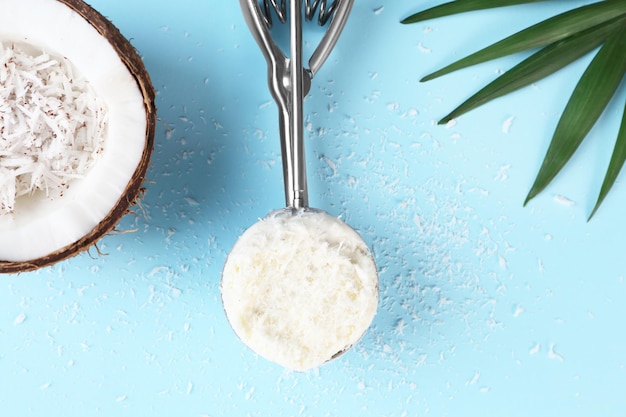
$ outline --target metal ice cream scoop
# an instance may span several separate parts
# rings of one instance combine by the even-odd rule
[[[222,275],[222,300],[232,326],[243,341],[263,355],[287,366],[293,362],[277,353],[292,342],[302,352],[294,354],[305,362],[297,362],[292,368],[316,366],[340,355],[356,343],[372,321],[378,299],[378,275],[373,258],[362,238],[346,224],[323,211],[309,207],[304,146],[303,102],[311,87],[312,79],[328,57],[345,25],[354,0],[287,0],[281,0],[239,0],[244,17],[267,61],[269,89],[278,106],[286,208],[273,211],[246,231],[239,239],[230,253]],[[288,314],[277,317],[271,313],[277,310],[286,311],[294,300],[282,295],[288,291],[280,285],[291,287],[302,278],[302,289],[296,290],[297,308],[315,311],[332,296],[345,295],[342,305],[353,311],[343,318],[343,313],[313,321],[321,324],[297,331],[303,339],[310,340],[309,335],[323,333],[336,342],[310,363],[303,359],[312,349],[300,340],[289,340],[283,333],[278,337],[276,328],[284,328],[285,320],[291,320]],[[303,19],[312,20],[319,8],[318,24],[329,26],[309,59],[307,68],[303,63]],[[273,17],[277,17],[281,24],[289,24],[289,57],[280,49],[270,33]],[[338,283],[345,278],[351,283],[339,289],[329,286],[313,294],[306,294],[308,283],[314,282],[335,284],[332,280],[339,263],[347,265],[341,274],[334,277]],[[335,265],[324,266],[328,259],[312,259],[311,254],[320,248],[331,249],[326,258],[340,254]],[[274,293],[264,298],[250,289],[259,288],[268,283],[267,279],[272,280],[269,291]],[[266,329],[271,335],[258,335],[264,330],[252,327],[266,325],[271,322],[274,327]],[[264,342],[270,340],[282,340],[270,349]],[[252,300],[250,305],[241,306],[244,300]],[[337,328],[326,325],[330,322],[337,323]],[[337,340],[336,334],[351,334],[341,337]],[[285,258],[285,245],[289,245]],[[351,330],[346,332],[346,322]],[[359,298],[359,303],[351,301]]]

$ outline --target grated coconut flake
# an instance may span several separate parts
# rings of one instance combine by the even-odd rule
[[[378,305],[378,278],[376,266],[367,246],[353,229],[338,219],[324,212],[300,210],[294,215],[287,209],[274,212],[252,226],[239,238],[229,255],[223,271],[221,287],[224,310],[235,332],[245,344],[260,355],[289,369],[303,371],[317,367],[349,348],[358,341],[373,320]]]
[[[12,43],[5,47],[0,41],[0,215],[13,213],[16,198],[43,190],[48,195],[62,196],[72,179],[83,177],[102,152],[104,137],[107,125],[107,112],[103,100],[98,97],[86,80],[76,75],[66,58],[55,58],[42,51],[36,51],[30,46]]]

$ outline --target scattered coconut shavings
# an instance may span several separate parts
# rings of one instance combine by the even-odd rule
[[[45,191],[47,195],[62,195],[72,179],[82,177],[98,158],[103,149],[104,136],[107,126],[107,113],[103,100],[98,97],[86,80],[76,75],[67,59],[52,57],[45,52],[35,51],[31,46],[12,43],[6,47],[0,42],[0,215],[13,213],[16,198],[39,191]]]

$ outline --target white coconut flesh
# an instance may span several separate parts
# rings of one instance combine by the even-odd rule
[[[72,174],[70,180],[60,188],[54,188],[54,181],[37,191],[16,197],[14,207],[0,214],[0,261],[21,262],[43,257],[74,243],[97,227],[122,197],[143,156],[145,147],[147,119],[144,99],[135,79],[110,42],[87,21],[68,6],[57,0],[0,0],[0,43],[5,49],[13,45],[31,55],[36,60],[43,61],[48,54],[50,61],[65,61],[74,73],[72,77],[82,80],[106,113],[97,123],[104,123],[101,140],[90,142],[101,144],[88,168]],[[34,74],[27,71],[22,75],[27,79]]]

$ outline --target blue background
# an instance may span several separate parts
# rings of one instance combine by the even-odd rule
[[[467,14],[405,26],[399,20],[438,1],[358,0],[335,51],[315,79],[306,103],[307,151],[311,205],[340,216],[360,232],[373,251],[380,270],[381,302],[374,323],[356,349],[315,371],[294,374],[256,356],[237,339],[223,315],[219,291],[220,271],[236,238],[260,217],[284,204],[276,108],[267,89],[265,62],[242,18],[237,1],[91,0],[91,4],[114,23],[141,53],[157,91],[158,121],[156,143],[142,204],[118,226],[124,232],[103,237],[95,251],[35,272],[0,277],[0,414],[4,416],[392,416],[618,416],[626,407],[626,339],[621,321],[626,314],[624,184],[619,181],[592,222],[585,221],[595,201],[619,125],[625,93],[623,88],[558,180],[526,207],[522,206],[562,110],[589,57],[536,84],[476,110],[443,127],[435,121],[523,56],[504,58],[421,84],[419,78],[451,61],[529,25],[586,1],[559,1]],[[319,30],[309,23],[304,37],[319,35]]]

